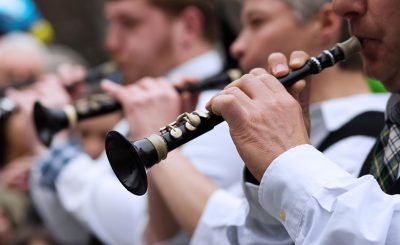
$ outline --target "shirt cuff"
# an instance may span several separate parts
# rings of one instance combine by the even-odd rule
[[[349,174],[328,159],[320,152],[310,145],[300,145],[289,150],[282,154],[273,161],[265,173],[261,181],[258,194],[260,205],[270,214],[281,222],[285,227],[291,237],[295,240],[298,235],[302,221],[303,216],[308,204],[315,193],[322,191],[325,185],[329,183],[340,179],[342,184],[349,183],[349,181],[354,181],[354,177]]]
[[[248,201],[249,207],[248,221],[253,221],[253,220],[263,224],[264,225],[277,225],[281,223],[277,220],[277,219],[273,217],[262,208],[260,204],[258,194],[259,190],[259,186],[248,182],[245,182],[243,186],[245,196]]]

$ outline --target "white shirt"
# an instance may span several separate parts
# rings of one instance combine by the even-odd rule
[[[88,230],[69,213],[65,212],[58,198],[51,189],[40,187],[39,181],[41,176],[40,167],[36,166],[30,171],[30,195],[35,205],[36,210],[42,219],[46,227],[50,232],[56,241],[61,244],[88,244],[90,237]]]
[[[264,210],[280,221],[296,244],[322,244],[326,245],[347,244],[358,245],[380,244],[395,245],[400,244],[400,195],[391,196],[384,193],[374,178],[370,175],[357,179],[339,167],[310,145],[301,145],[286,152],[273,161],[263,176],[258,193],[258,201]]]
[[[223,190],[219,190],[213,194],[207,204],[197,228],[191,240],[191,244],[201,244],[205,242],[208,244],[292,244],[293,242],[282,225],[276,220],[253,202],[249,205],[245,199],[240,197],[237,193],[233,194]],[[383,112],[388,98],[388,94],[364,94],[325,101],[321,103],[310,106],[311,128],[310,138],[312,143],[318,145],[331,132],[338,129],[356,116],[367,111],[379,111]],[[359,174],[363,162],[375,142],[375,138],[363,136],[353,136],[342,140],[329,147],[325,152],[326,156],[338,163],[341,168],[355,176]],[[247,199],[251,200],[257,197],[257,193],[258,187],[247,182],[244,187]],[[236,184],[236,190],[242,185]],[[257,217],[262,217],[262,220],[257,220]]]
[[[100,239],[108,244],[141,244],[143,231],[147,220],[147,197],[137,197],[125,190],[113,173],[104,154],[96,161],[91,160],[86,154],[83,154],[67,165],[59,176],[56,181],[57,192],[60,200],[65,209],[93,231]],[[220,187],[230,186],[233,182],[240,178],[240,174],[243,164],[229,135],[228,126],[223,123],[210,132],[189,143],[183,147],[182,151],[203,174],[209,177]],[[172,78],[178,75],[195,75],[202,79],[216,74],[222,70],[222,62],[218,54],[214,51],[210,51],[191,60],[171,72],[167,77]],[[204,109],[204,105],[217,91],[207,91],[200,95],[198,107]],[[235,174],[227,175],[224,170],[229,167]]]

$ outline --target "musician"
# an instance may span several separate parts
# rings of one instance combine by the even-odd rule
[[[21,156],[34,156],[39,153],[44,149],[36,137],[36,133],[32,127],[27,127],[27,123],[32,121],[31,108],[35,100],[41,99],[45,103],[49,102],[54,106],[59,106],[71,102],[66,92],[60,86],[54,76],[46,74],[56,71],[51,67],[47,65],[49,61],[55,66],[61,62],[75,62],[77,59],[70,55],[68,48],[63,48],[63,52],[58,51],[54,52],[50,55],[48,49],[28,34],[18,33],[11,33],[3,36],[0,40],[0,56],[4,58],[0,62],[0,96],[2,102],[0,104],[0,140],[3,146],[0,152],[0,166],[12,161]],[[8,113],[10,108],[10,103],[14,109],[13,113]]]
[[[243,17],[244,21],[244,28],[231,49],[234,55],[238,58],[243,69],[248,70],[256,66],[263,66],[265,58],[271,53],[277,50],[282,50],[288,53],[292,50],[299,49],[305,49],[315,55],[337,42],[341,32],[342,20],[333,14],[331,5],[323,1],[307,1],[307,5],[316,11],[312,14],[306,9],[302,9],[306,1],[285,2],[281,1],[253,1],[249,0],[244,3]],[[238,237],[230,226],[244,225],[243,215],[248,207],[239,199],[227,192],[222,190],[216,191],[216,187],[205,178],[176,160],[178,155],[175,151],[170,153],[167,159],[152,169],[148,174],[150,185],[149,194],[152,190],[152,185],[156,186],[180,225],[190,234],[194,234],[192,244],[227,242],[226,234],[230,234],[229,239],[247,239],[242,232]],[[314,145],[320,145],[345,126],[352,122],[355,117],[369,111],[383,111],[387,96],[370,95],[364,77],[358,69],[348,70],[335,67],[328,71],[317,76],[313,82],[311,93],[312,109],[312,124],[311,137]],[[360,171],[361,164],[375,140],[374,136],[349,134],[339,142],[332,142],[330,147],[325,146],[327,154],[333,159],[342,161],[339,165],[357,177]],[[134,101],[129,103],[128,97],[119,90],[120,96],[116,96],[127,106],[126,110],[133,114],[133,110],[140,111]],[[289,243],[293,243],[282,228],[276,224],[275,232],[281,231],[281,236],[274,238]],[[380,123],[378,117],[378,124],[373,126],[363,124],[364,129],[378,131],[383,125],[383,117]],[[165,219],[153,223],[159,229],[169,226]],[[145,137],[154,132],[148,129],[147,133],[142,129],[136,139]],[[366,146],[355,149],[350,146],[355,144]],[[148,111],[145,107],[141,106],[142,111]],[[180,174],[183,168],[186,175]],[[168,102],[162,101],[160,107]],[[162,120],[162,113],[158,117]],[[231,170],[225,173],[230,174]]]
[[[258,194],[250,196],[249,203],[258,206],[282,224],[296,244],[399,244],[400,238],[398,231],[400,224],[399,213],[400,201],[397,195],[386,195],[400,193],[397,183],[399,174],[397,155],[398,149],[393,144],[393,138],[398,137],[397,131],[389,130],[397,127],[398,114],[391,109],[396,108],[397,94],[400,89],[399,61],[400,53],[399,39],[400,35],[399,16],[393,13],[400,7],[398,0],[372,1],[333,0],[334,8],[337,13],[348,20],[351,32],[362,41],[362,55],[366,72],[371,76],[381,80],[387,89],[394,94],[388,104],[387,117],[388,126],[382,131],[383,135],[373,150],[374,159],[366,164],[378,182],[370,175],[359,178],[353,177],[311,146],[306,125],[307,117],[301,107],[308,102],[302,99],[306,93],[304,81],[296,84],[287,92],[280,83],[265,70],[255,69],[247,76],[227,88],[211,101],[208,108],[215,113],[220,114],[228,121],[232,138],[248,168],[259,184]],[[287,59],[282,55],[275,55],[269,59],[269,71],[282,67],[285,72],[303,65],[307,57],[303,52],[295,52]],[[380,169],[379,173],[385,173],[387,166],[391,166],[391,176],[382,178],[375,170]],[[394,156],[394,161],[390,164],[381,155]],[[263,230],[259,235],[267,241],[268,228]],[[252,216],[253,221],[263,222],[265,218]],[[391,153],[381,151],[391,148]],[[385,142],[386,146],[380,146],[380,142]]]
[[[172,81],[176,76],[191,75],[202,79],[221,72],[223,68],[223,63],[221,58],[214,47],[217,40],[214,28],[215,15],[212,1],[199,0],[193,1],[186,1],[140,0],[123,0],[113,1],[109,0],[106,5],[106,14],[110,22],[106,44],[112,56],[121,68],[127,82],[140,84],[137,86],[158,86],[158,83],[149,83],[147,78],[139,79],[144,76],[161,76],[166,75],[168,81]],[[73,156],[60,164],[58,171],[54,175],[50,170],[48,176],[35,184],[46,183],[43,187],[54,189],[63,207],[77,219],[88,227],[104,242],[108,244],[142,244],[142,232],[147,220],[147,197],[136,197],[124,190],[110,168],[104,154],[93,162],[86,153]],[[185,158],[189,159],[206,175],[213,179],[218,186],[224,187],[228,186],[240,176],[240,170],[243,164],[227,134],[226,124],[215,131],[216,144],[224,145],[224,150],[230,154],[220,154],[220,152],[208,150],[218,148],[206,138],[197,143],[198,147],[188,146],[183,150]],[[204,108],[205,103],[217,92],[211,91],[200,95],[200,107]],[[159,238],[163,240],[176,234],[179,229],[175,224],[168,233]],[[121,121],[116,128],[121,132],[128,134],[127,126],[125,121]],[[237,176],[225,176],[224,172],[228,165],[235,170]],[[135,122],[129,133],[138,129],[141,125]],[[142,97],[140,93],[133,93],[129,96],[134,99]],[[121,88],[124,94],[132,91],[128,88]],[[178,112],[169,115],[176,118]],[[164,81],[164,86],[172,87]],[[164,95],[168,96],[168,91],[163,91]],[[217,164],[224,161],[227,165]],[[164,126],[160,121],[158,127]],[[165,104],[166,112],[169,105]],[[147,112],[142,117],[148,116]],[[60,151],[59,144],[56,148]]]

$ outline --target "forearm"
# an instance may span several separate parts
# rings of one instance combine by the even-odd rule
[[[148,200],[149,216],[149,220],[146,229],[145,236],[148,244],[152,244],[162,242],[170,239],[176,235],[180,230],[180,228],[172,214],[168,208],[165,202],[157,188],[152,178],[148,178]]]
[[[149,176],[159,191],[161,195],[177,222],[188,234],[192,235],[194,231],[208,200],[211,195],[217,188],[213,183],[194,168],[190,163],[188,159],[177,150],[170,153],[168,159],[156,166],[149,172]]]

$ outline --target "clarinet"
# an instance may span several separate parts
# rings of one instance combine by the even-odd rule
[[[114,131],[109,132],[106,138],[106,153],[112,168],[118,179],[127,190],[136,195],[143,195],[147,190],[147,179],[146,170],[163,160],[167,158],[167,153],[203,134],[211,130],[225,119],[210,112],[202,112],[196,111],[191,113],[185,113],[179,116],[176,121],[160,129],[160,135],[154,134],[144,139],[131,142],[118,132]],[[279,78],[280,82],[287,88],[296,82],[310,75],[319,73],[324,69],[332,66],[339,62],[344,60],[361,50],[361,44],[357,38],[353,37],[342,43],[336,44],[332,49],[323,51],[319,56],[310,58],[302,68],[290,72],[287,76]]]
[[[122,83],[123,79],[122,73],[119,70],[117,64],[112,61],[109,61],[92,68],[88,70],[86,75],[84,79],[81,80],[83,81],[66,86],[66,90],[69,92],[75,89],[76,86],[82,83],[84,83],[91,87],[93,87],[97,86],[102,79],[108,79],[114,82],[118,83]]]
[[[5,92],[9,89],[21,89],[32,85],[36,80],[34,76],[30,76],[30,77],[24,80],[20,81],[13,80],[15,81],[10,81],[9,84],[0,87],[0,96],[3,97],[5,96]]]
[[[121,105],[110,97],[104,94],[95,94],[85,98],[78,100],[72,105],[68,105],[62,108],[46,108],[39,102],[35,102],[33,112],[34,122],[38,136],[41,142],[46,146],[50,145],[55,134],[64,129],[76,126],[78,122],[114,112],[121,109]],[[238,79],[242,73],[237,69],[231,69],[206,79],[199,83],[182,87],[177,89],[177,93],[190,92],[198,92],[211,89],[221,89],[234,80]]]
[[[9,115],[17,111],[18,109],[17,104],[13,101],[6,97],[0,97],[0,120],[7,117]]]

